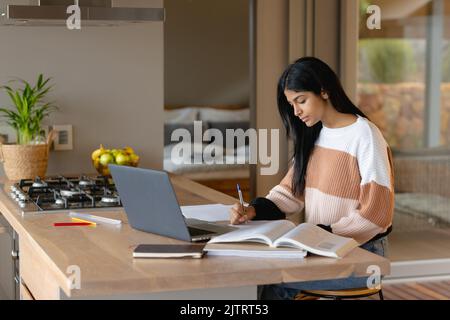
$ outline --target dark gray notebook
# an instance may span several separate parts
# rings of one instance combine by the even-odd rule
[[[204,249],[205,245],[185,244],[175,244],[171,245],[161,244],[143,244],[137,246],[133,253],[133,258],[182,258],[186,257],[195,258],[202,258],[204,253]]]

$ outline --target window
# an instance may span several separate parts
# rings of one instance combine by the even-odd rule
[[[358,52],[359,60],[358,69],[357,102],[362,111],[380,128],[393,151],[395,167],[395,187],[396,197],[394,222],[393,227],[394,231],[390,237],[391,260],[410,260],[444,258],[450,258],[450,43],[450,0],[372,0],[359,0],[360,14]],[[376,5],[380,9],[381,19],[380,29],[370,29],[366,23],[371,14],[366,12],[369,5]]]

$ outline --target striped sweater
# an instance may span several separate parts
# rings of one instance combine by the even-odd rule
[[[348,126],[340,128],[331,128],[323,127],[310,157],[305,178],[306,185],[305,190],[301,197],[294,197],[291,190],[291,183],[293,175],[292,167],[285,178],[269,192],[266,198],[271,201],[287,216],[305,209],[305,218],[307,222],[330,226],[333,233],[344,236],[353,238],[361,244],[386,231],[392,224],[394,205],[394,183],[392,158],[390,150],[381,133],[376,126],[365,118],[358,116],[357,121]]]

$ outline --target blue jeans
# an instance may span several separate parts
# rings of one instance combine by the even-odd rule
[[[286,283],[258,286],[258,295],[259,299],[268,300],[292,300],[298,294],[300,290],[337,290],[367,287],[367,281],[368,277],[360,277],[350,276],[349,278],[301,282]],[[385,256],[387,253],[387,238],[384,237],[377,240],[369,242],[360,247],[381,256]]]

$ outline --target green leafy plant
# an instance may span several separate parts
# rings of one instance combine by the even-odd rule
[[[1,86],[0,88],[6,91],[10,98],[16,110],[5,108],[0,108],[0,116],[6,119],[7,123],[16,130],[17,136],[17,143],[23,145],[35,143],[43,134],[41,123],[44,118],[50,114],[54,110],[58,108],[51,103],[46,103],[43,101],[47,93],[53,88],[49,84],[50,78],[44,79],[44,75],[40,74],[35,85],[32,85],[24,80],[14,80],[13,82],[19,82],[24,86],[15,90],[9,86]]]
[[[396,83],[404,81],[414,76],[417,70],[417,64],[414,55],[414,51],[410,43],[403,39],[366,39],[358,41],[360,48],[368,64],[371,80],[380,83]]]

